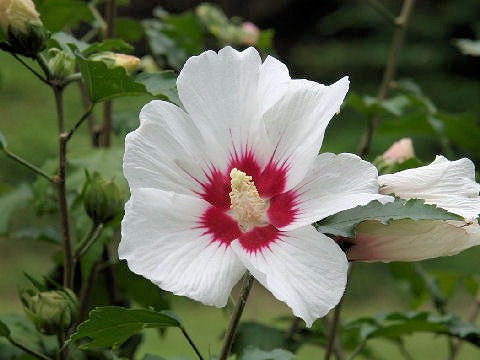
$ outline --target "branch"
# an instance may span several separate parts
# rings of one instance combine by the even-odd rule
[[[395,20],[396,28],[393,35],[392,44],[387,63],[384,71],[381,85],[377,97],[379,101],[383,101],[387,94],[391,83],[394,79],[396,70],[398,57],[403,43],[409,19],[414,6],[415,0],[404,0],[400,15]],[[378,115],[369,119],[366,130],[363,136],[357,152],[361,157],[365,158],[368,154],[374,132],[379,122],[379,116]]]
[[[192,339],[187,332],[185,328],[181,325],[180,324],[180,328],[183,334],[195,352],[199,359],[200,360],[204,360],[198,348],[195,344]]]
[[[231,349],[235,336],[246,302],[248,298],[249,293],[254,282],[254,278],[248,271],[245,277],[240,295],[240,296],[233,313],[230,322],[229,327],[225,335],[224,342],[221,353],[218,359],[221,360],[227,360],[230,353]]]
[[[81,125],[90,115],[92,112],[95,105],[95,103],[91,103],[90,106],[87,111],[73,127],[66,135],[66,137],[65,141],[68,142],[71,138],[75,132]]]
[[[21,344],[17,342],[9,336],[6,336],[7,340],[13,345],[17,347],[26,353],[27,353],[41,360],[52,360],[51,358],[47,356],[30,349]]]
[[[469,323],[473,323],[476,319],[480,311],[480,289],[479,289],[473,302],[469,310],[469,314],[468,315],[467,320]],[[448,359],[450,360],[454,360],[455,358],[458,354],[463,344],[463,340],[457,340],[451,353]]]
[[[74,275],[74,262],[70,235],[68,207],[66,193],[66,161],[67,135],[65,131],[63,105],[63,91],[61,88],[53,87],[52,88],[54,92],[58,119],[59,143],[59,172],[55,179],[57,186],[60,216],[60,224],[62,236],[64,261],[64,272],[63,285],[67,288],[72,288]]]
[[[52,177],[42,170],[15,154],[9,151],[8,149],[4,148],[3,150],[8,157],[19,163],[37,174],[45,178],[49,181],[53,183],[54,181],[53,177]]]
[[[105,147],[110,147],[111,143],[112,123],[113,102],[110,100],[104,102],[103,107],[103,117],[102,140],[102,145]],[[115,0],[106,0],[106,21],[107,25],[105,33],[105,39],[112,38],[115,32],[114,26],[116,14],[116,5]]]
[[[29,65],[18,56],[16,54],[12,53],[10,54],[16,59],[29,70],[40,80],[44,83],[50,86],[50,84],[48,80],[46,79],[32,67]]]

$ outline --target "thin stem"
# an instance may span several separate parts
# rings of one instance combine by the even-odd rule
[[[396,28],[394,32],[393,38],[388,60],[384,71],[382,81],[377,98],[381,101],[384,100],[388,92],[391,83],[394,79],[396,70],[398,57],[403,43],[407,27],[408,21],[412,12],[415,0],[404,0],[400,15],[395,21]],[[357,152],[359,154],[363,157],[367,156],[370,149],[373,134],[379,122],[379,116],[377,115],[369,119],[366,130],[363,136]]]
[[[345,354],[340,342],[338,336],[336,336],[333,343],[333,353],[334,353],[337,360],[344,360],[345,358]],[[324,319],[324,323],[327,329],[331,329],[331,323],[326,315],[323,319]]]
[[[113,102],[110,100],[104,102],[103,107],[103,118],[102,139],[102,143],[103,147],[110,147],[111,143],[112,124]],[[114,25],[116,14],[116,0],[106,0],[105,6],[106,8],[106,24],[105,39],[113,38],[115,31]]]
[[[32,67],[29,65],[18,56],[15,54],[11,53],[12,56],[16,59],[29,70],[39,79],[44,83],[50,86],[50,84],[47,79],[46,79]]]
[[[91,141],[92,147],[99,147],[99,137],[101,130],[97,123],[93,112],[91,112],[87,118],[88,129],[90,134]],[[85,86],[84,82],[78,82],[79,87],[81,96],[82,103],[86,112],[90,108],[91,102],[88,96]]]
[[[286,338],[287,340],[291,340],[293,337],[296,331],[301,323],[302,319],[298,317],[295,316],[292,320],[292,321],[286,333]]]
[[[7,340],[13,345],[17,347],[26,353],[27,353],[41,360],[52,360],[51,358],[43,354],[37,352],[28,348],[21,344],[17,342],[9,336],[6,336]]]
[[[231,350],[236,332],[250,291],[253,285],[254,281],[254,277],[248,272],[245,277],[240,295],[230,321],[229,327],[225,335],[224,342],[221,353],[220,352],[219,360],[227,360]]]
[[[372,8],[378,12],[380,14],[385,17],[386,20],[393,25],[395,25],[395,21],[396,19],[395,17],[380,1],[376,0],[368,0],[368,2]]]
[[[479,289],[474,300],[474,301],[470,307],[469,312],[467,317],[467,321],[470,323],[476,322],[475,321],[480,311],[480,289]],[[463,341],[460,339],[456,341],[456,342],[450,355],[448,359],[450,360],[454,360],[463,345]]]
[[[8,157],[19,163],[37,174],[47,179],[48,181],[53,182],[53,177],[52,177],[42,170],[15,154],[4,148],[3,150]]]
[[[45,58],[42,53],[39,53],[36,55],[36,59],[38,63],[44,72],[48,82],[50,80],[52,79],[52,75]]]
[[[187,332],[185,328],[181,325],[180,324],[180,328],[183,334],[195,352],[199,359],[200,360],[204,360],[198,348],[195,344],[192,339]]]
[[[338,326],[339,325],[341,312],[346,292],[348,288],[349,280],[347,282],[344,294],[335,308],[334,313],[333,319],[330,326],[327,346],[326,351],[324,358],[325,360],[329,360],[334,348],[335,343],[337,340],[336,338]],[[347,275],[347,279],[350,279],[352,273],[354,268],[354,264],[352,262],[349,267]],[[339,342],[337,346],[340,346]]]
[[[76,259],[80,259],[88,250],[91,246],[98,238],[101,234],[103,230],[104,225],[100,223],[101,224],[92,224],[92,226],[89,232],[83,239],[79,242],[75,251],[75,255]]]
[[[79,120],[67,134],[66,137],[66,141],[68,142],[71,138],[75,132],[90,115],[92,113],[95,103],[91,103],[87,111]]]
[[[68,207],[66,193],[66,160],[67,134],[65,134],[65,130],[63,104],[63,90],[60,88],[52,87],[54,92],[58,119],[59,143],[59,172],[55,180],[57,187],[60,216],[60,222],[62,237],[64,257],[64,272],[63,285],[67,288],[72,288],[73,284],[74,270],[74,262],[70,235]]]
[[[348,359],[348,360],[352,360],[359,355],[364,348],[366,344],[366,340],[363,340],[355,349]]]

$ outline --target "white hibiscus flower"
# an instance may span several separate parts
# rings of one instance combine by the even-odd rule
[[[131,188],[131,198],[126,206],[119,252],[120,258],[126,259],[131,270],[146,277],[163,289],[218,307],[225,306],[232,288],[247,270],[279,299],[285,303],[310,326],[316,318],[324,316],[341,298],[345,286],[348,263],[345,255],[333,240],[315,230],[310,224],[332,214],[385,197],[378,193],[377,171],[372,165],[351,154],[318,154],[328,122],[339,109],[348,89],[348,79],[344,78],[329,87],[311,81],[290,79],[286,65],[269,56],[263,64],[257,50],[250,48],[240,53],[227,46],[218,52],[208,51],[187,61],[177,80],[179,95],[186,111],[172,104],[162,101],[153,101],[145,106],[140,113],[140,127],[126,137],[124,172]]]
[[[480,213],[480,184],[475,182],[475,170],[474,165],[470,160],[465,158],[455,161],[450,161],[442,156],[437,156],[434,162],[427,166],[407,170],[392,174],[379,176],[380,192],[384,194],[394,193],[398,196],[405,199],[417,198],[424,199],[426,204],[432,204],[464,217],[466,221],[413,220],[409,219],[393,221],[388,226],[376,221],[366,221],[357,226],[355,243],[348,251],[349,260],[368,261],[413,261],[448,255],[453,255],[473,246],[480,245],[480,227],[476,219]]]

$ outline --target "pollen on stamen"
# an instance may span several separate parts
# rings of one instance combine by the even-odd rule
[[[233,168],[230,173],[231,181],[231,191],[229,195],[231,202],[232,215],[238,222],[242,229],[249,230],[255,226],[260,225],[265,223],[264,219],[265,217],[266,201],[261,198],[251,176],[235,168]]]

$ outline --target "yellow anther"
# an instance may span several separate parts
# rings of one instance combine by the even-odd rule
[[[233,168],[230,173],[231,181],[231,191],[229,194],[231,202],[232,216],[237,220],[239,224],[246,232],[255,226],[260,225],[264,223],[264,215],[266,207],[266,204],[265,200],[261,198],[251,176],[235,168]]]

